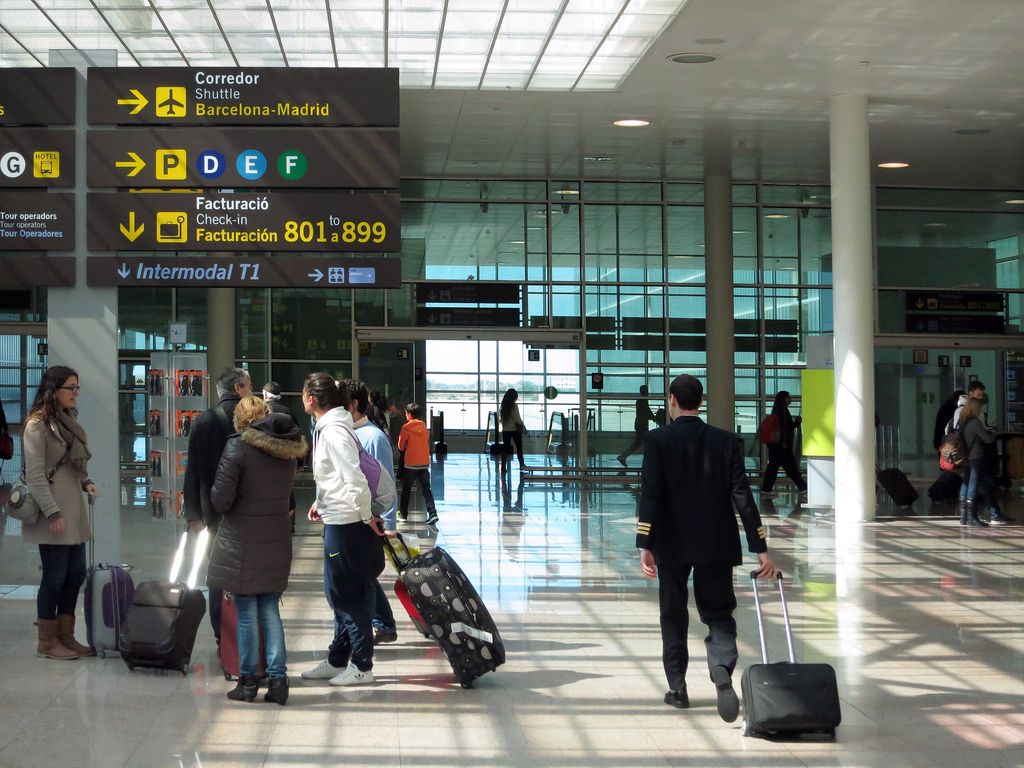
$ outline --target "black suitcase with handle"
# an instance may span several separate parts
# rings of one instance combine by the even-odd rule
[[[836,728],[842,722],[836,675],[831,665],[796,663],[792,634],[785,598],[781,572],[777,577],[789,655],[789,662],[769,663],[760,601],[755,573],[751,572],[763,663],[752,665],[744,670],[741,679],[742,700],[744,719],[742,729],[743,735],[795,735],[818,732],[834,737]]]
[[[418,617],[410,615],[417,627],[440,645],[462,687],[471,688],[474,680],[505,662],[505,650],[496,626],[478,593],[461,568],[444,549],[437,547],[406,560],[384,539],[399,570],[399,580],[407,592],[406,596],[398,594],[404,605],[408,599],[418,613]]]
[[[877,478],[878,482],[890,497],[897,507],[910,506],[919,498],[919,494],[910,482],[905,473],[895,467],[885,469],[876,469]]]
[[[129,669],[144,667],[173,670],[187,674],[198,629],[206,610],[206,602],[202,592],[194,587],[200,564],[205,553],[208,534],[205,528],[198,536],[191,573],[187,581],[178,581],[178,574],[187,548],[188,532],[183,533],[168,581],[148,581],[138,585],[123,626],[122,657]]]

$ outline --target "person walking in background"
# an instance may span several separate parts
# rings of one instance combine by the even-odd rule
[[[767,444],[768,460],[761,486],[761,494],[767,496],[771,496],[780,466],[801,492],[806,491],[806,483],[802,477],[794,453],[794,435],[796,427],[800,422],[800,416],[794,418],[790,413],[789,408],[791,401],[789,391],[778,391],[770,414],[777,420],[778,440]]]
[[[346,383],[350,397],[349,412],[352,417],[354,431],[365,451],[377,459],[381,466],[394,479],[394,458],[391,443],[386,434],[368,418],[368,413],[370,393],[363,382],[349,379]],[[395,618],[387,597],[378,579],[373,575],[370,585],[370,608],[374,645],[396,642],[398,637]],[[394,537],[397,527],[396,513],[397,504],[393,501],[391,505],[381,516],[384,526],[385,536]]]
[[[208,586],[234,595],[238,618],[239,679],[235,688],[227,693],[229,700],[253,701],[258,693],[259,629],[263,632],[269,688],[264,700],[284,706],[289,694],[284,630],[279,611],[281,596],[287,587],[292,561],[292,550],[288,508],[295,476],[295,459],[305,455],[308,445],[291,416],[271,412],[267,404],[256,396],[243,397],[234,410],[233,424],[237,434],[229,439],[222,454],[210,496],[211,503],[222,517],[209,559]]]
[[[190,531],[198,531],[205,527],[209,528],[211,538],[216,536],[221,516],[210,502],[210,491],[213,485],[222,453],[229,437],[234,431],[232,421],[235,407],[242,398],[252,394],[252,383],[248,373],[241,368],[228,368],[217,378],[216,387],[219,400],[217,405],[205,411],[194,420],[188,440],[188,459],[183,484],[185,517]],[[220,620],[223,593],[212,586],[209,591],[209,607],[210,621],[216,641],[218,656],[220,649]]]
[[[940,406],[936,415],[934,428],[933,441],[934,448],[938,451],[945,436],[949,425],[961,403],[961,397],[964,397],[963,403],[966,403],[966,392],[961,389],[957,389]]]
[[[642,573],[648,578],[658,578],[663,661],[669,689],[663,698],[666,704],[682,709],[690,707],[685,678],[688,665],[688,580],[693,573],[694,594],[699,616],[710,632],[705,640],[710,677],[716,688],[718,713],[727,722],[734,722],[740,705],[731,680],[738,659],[733,568],[743,561],[736,525],[736,512],[740,515],[750,552],[758,554],[757,578],[773,578],[778,573],[767,551],[766,535],[745,474],[741,446],[734,433],[706,425],[699,417],[704,388],[697,378],[684,374],[671,381],[668,407],[670,422],[649,434],[641,471],[641,491],[636,541]]]
[[[36,596],[38,640],[37,656],[65,661],[95,654],[95,650],[75,640],[75,615],[79,592],[86,578],[85,543],[92,538],[83,492],[95,497],[98,491],[86,472],[90,455],[85,431],[77,421],[77,400],[80,390],[78,374],[67,366],[52,366],[43,374],[24,426],[23,441],[26,483],[32,497],[40,506],[41,516],[34,524],[23,523],[22,534],[24,541],[38,545],[42,569],[41,582]]]
[[[517,404],[518,394],[517,389],[511,388],[505,392],[501,402],[499,411],[504,451],[501,455],[501,468],[504,469],[508,458],[511,454],[514,443],[520,468],[525,465],[523,443],[523,436],[527,432]]]
[[[642,447],[648,432],[650,422],[657,422],[656,416],[651,410],[648,399],[649,391],[647,385],[642,385],[639,390],[640,397],[635,401],[635,410],[634,429],[635,433],[634,440],[627,450],[616,457],[622,466],[627,466],[626,458]]]
[[[305,379],[302,396],[305,412],[316,419],[312,454],[313,472],[316,488],[316,500],[307,514],[311,521],[322,521],[324,528],[324,579],[327,598],[335,617],[335,633],[326,658],[313,668],[302,673],[303,679],[329,679],[330,685],[347,686],[374,683],[372,631],[369,604],[369,576],[374,566],[374,554],[381,552],[376,536],[384,536],[383,524],[371,511],[371,494],[367,480],[360,467],[358,438],[354,435],[347,388],[339,386],[329,373],[312,373]]]
[[[398,449],[403,455],[402,489],[399,518],[404,521],[408,519],[408,508],[413,482],[418,480],[426,504],[427,516],[426,525],[436,525],[439,520],[430,482],[430,474],[429,431],[421,418],[422,408],[418,403],[409,403],[406,407],[406,422],[403,426],[398,441]]]
[[[1003,525],[1013,521],[1000,512],[996,496],[995,484],[986,454],[986,446],[995,444],[996,437],[995,429],[985,425],[982,416],[983,401],[979,398],[969,397],[967,402],[960,411],[960,429],[967,447],[972,490],[970,495],[960,501],[960,524],[967,526],[977,526],[987,524],[977,515],[976,502],[973,495],[975,486],[979,496],[987,503],[989,525]]]

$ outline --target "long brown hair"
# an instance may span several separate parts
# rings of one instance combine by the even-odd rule
[[[33,402],[26,420],[26,424],[32,419],[40,419],[49,424],[54,423],[57,419],[60,407],[57,401],[57,391],[71,377],[79,378],[77,372],[68,366],[52,366],[43,373]]]
[[[959,421],[959,426],[961,429],[972,419],[980,418],[984,405],[982,401],[974,398],[969,398],[967,402],[962,409]]]

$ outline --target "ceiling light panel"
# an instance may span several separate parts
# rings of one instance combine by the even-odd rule
[[[333,0],[330,4],[338,65],[344,67],[380,67],[385,65],[384,14],[384,0]]]

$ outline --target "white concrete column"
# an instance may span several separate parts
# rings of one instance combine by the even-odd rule
[[[735,431],[735,386],[734,357],[735,352],[733,255],[732,240],[732,181],[730,172],[706,173],[704,181],[705,268],[706,272],[706,339],[708,424],[731,431]]]
[[[865,94],[852,93],[830,96],[830,148],[834,323],[835,327],[836,442],[835,451],[836,499],[836,521],[849,522],[874,520],[876,507],[874,460],[875,452],[874,419],[873,274],[868,102]]]
[[[218,400],[215,383],[225,368],[234,367],[236,357],[235,288],[208,288],[207,292],[208,332],[207,358],[211,380],[210,393],[211,403],[215,404]],[[257,388],[264,382],[253,382]]]
[[[55,51],[50,52],[50,67],[76,67],[75,208],[75,233],[76,285],[72,288],[49,288],[47,314],[48,365],[67,365],[77,371],[82,389],[78,399],[79,421],[86,431],[90,451],[89,472],[99,491],[94,520],[95,557],[98,562],[121,562],[120,488],[118,422],[118,356],[117,333],[118,301],[117,288],[90,288],[86,283],[88,223],[87,219],[86,150],[87,101],[85,73],[88,66],[117,66],[115,51]],[[111,222],[98,222],[97,226],[117,226]]]

